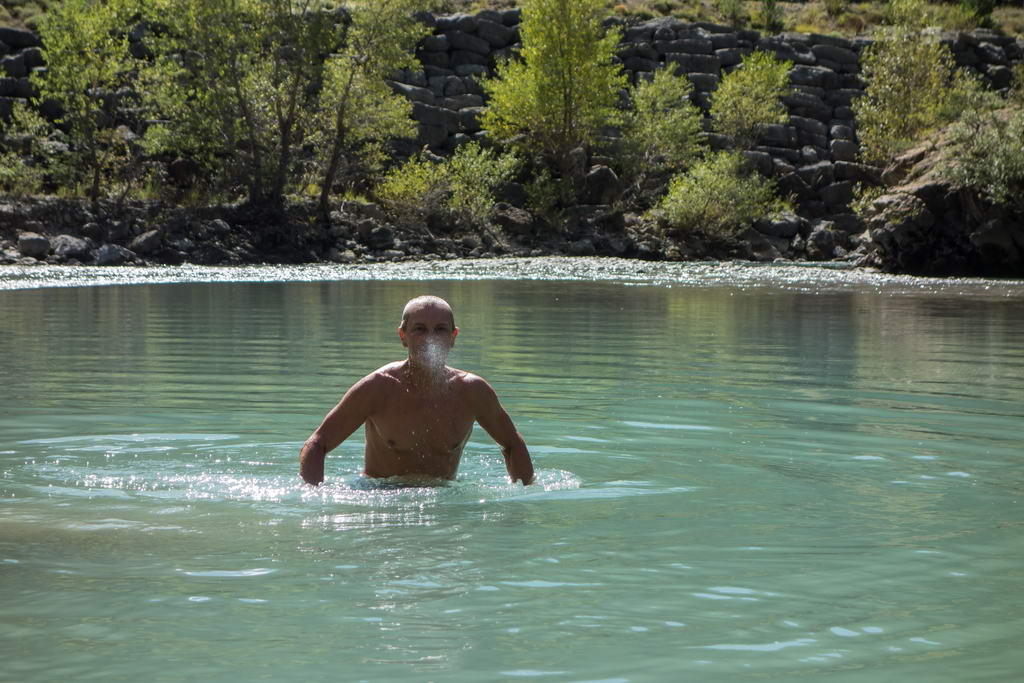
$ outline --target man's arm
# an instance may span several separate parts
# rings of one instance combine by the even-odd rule
[[[468,378],[472,403],[474,407],[476,420],[487,432],[501,448],[507,470],[513,482],[522,481],[525,486],[531,484],[534,479],[534,469],[526,444],[510,417],[501,404],[491,385],[481,378],[471,374]]]
[[[321,424],[305,442],[300,452],[300,474],[304,481],[315,486],[324,480],[324,462],[327,454],[339,445],[367,420],[372,413],[379,380],[375,373],[365,377],[350,388],[335,407],[328,413]]]

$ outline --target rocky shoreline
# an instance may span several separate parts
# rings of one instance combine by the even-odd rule
[[[661,235],[655,227],[635,216],[604,205],[577,206],[567,210],[562,223],[552,228],[522,209],[502,202],[492,219],[492,228],[470,232],[452,232],[439,228],[406,229],[392,224],[375,204],[349,203],[332,213],[329,229],[316,220],[314,207],[290,207],[285,215],[272,215],[243,206],[185,209],[150,203],[135,203],[117,208],[101,206],[98,211],[81,201],[39,200],[0,203],[0,265],[56,264],[92,266],[141,265],[245,265],[261,263],[361,263],[511,256],[610,256],[643,260],[835,260],[854,262],[864,259],[865,252],[844,248],[853,242],[830,221],[813,224],[794,215],[763,223],[735,238],[691,236],[675,240]]]
[[[929,174],[935,162],[931,156],[916,149],[901,159],[905,181],[878,198],[864,218],[850,213],[812,221],[792,214],[758,222],[735,238],[694,234],[672,238],[636,215],[605,205],[572,206],[554,226],[511,204],[499,203],[489,228],[461,233],[442,225],[412,229],[393,224],[376,204],[348,202],[332,213],[329,227],[319,220],[314,206],[290,206],[282,212],[268,212],[243,205],[199,208],[185,208],[145,202],[94,207],[83,201],[51,199],[0,201],[0,265],[54,264],[92,266],[308,264],[315,263],[359,264],[513,256],[606,256],[645,261],[737,261],[838,263],[891,273],[936,276],[1024,277],[1024,226],[1016,217],[967,201],[956,189]]]

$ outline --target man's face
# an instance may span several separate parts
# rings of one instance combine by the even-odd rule
[[[429,367],[443,367],[459,330],[452,325],[452,318],[450,310],[442,306],[429,304],[412,309],[409,313],[404,326],[398,329],[403,344],[409,351],[409,357],[418,364]]]

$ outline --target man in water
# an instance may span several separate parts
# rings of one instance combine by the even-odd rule
[[[446,365],[447,356],[458,334],[451,306],[441,298],[422,295],[409,301],[405,307],[398,333],[402,343],[408,350],[408,359],[385,365],[354,384],[306,441],[300,452],[300,474],[307,483],[317,485],[323,481],[325,457],[361,425],[365,425],[364,474],[369,477],[455,478],[462,452],[475,422],[479,423],[501,448],[511,480],[530,484],[533,480],[533,466],[526,444],[488,382],[478,376]]]

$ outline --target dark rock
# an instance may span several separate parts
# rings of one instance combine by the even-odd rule
[[[70,235],[62,234],[54,238],[52,242],[53,253],[63,259],[81,259],[88,256],[92,246],[88,240]]]
[[[448,40],[452,47],[456,49],[475,53],[480,55],[489,56],[491,49],[490,43],[484,39],[460,30],[454,30],[446,33]]]
[[[804,164],[814,164],[821,160],[822,155],[819,152],[817,147],[813,145],[804,145],[800,150],[800,161]]]
[[[821,161],[817,163],[804,166],[797,169],[796,173],[812,188],[819,188],[834,183],[834,166],[832,162],[826,161]]]
[[[445,98],[443,103],[446,108],[454,110],[460,110],[466,108],[479,108],[484,105],[484,101],[481,96],[473,94],[464,94]]]
[[[454,68],[455,75],[456,74],[463,77],[487,77],[489,73],[488,67],[480,64],[460,64]]]
[[[527,235],[533,232],[534,222],[533,216],[529,212],[506,203],[497,203],[496,210],[492,218],[493,222],[508,233],[518,235]]]
[[[94,264],[98,266],[115,266],[124,264],[135,259],[135,254],[129,250],[119,245],[107,243],[92,252],[93,260]]]
[[[451,46],[447,36],[443,34],[426,36],[421,42],[419,47],[421,51],[436,52],[448,52]]]
[[[457,130],[459,123],[457,113],[442,107],[433,106],[418,102],[413,102],[413,118],[420,123],[430,126],[436,126],[451,131]]]
[[[807,239],[805,249],[809,259],[817,261],[828,260],[833,257],[836,244],[835,231],[831,222],[825,221],[819,221],[813,228]]]
[[[156,253],[162,248],[162,236],[160,231],[155,229],[144,232],[133,239],[129,246],[130,250],[138,254],[145,256],[151,255]]]
[[[670,53],[665,56],[666,64],[676,64],[676,74],[687,73],[705,73],[716,74],[720,72],[721,64],[717,56],[711,55],[688,54],[684,53]]]
[[[779,147],[795,147],[797,144],[797,137],[794,128],[781,124],[771,124],[761,127],[760,131],[759,140],[764,144],[768,146]]]
[[[398,81],[389,81],[388,84],[394,92],[403,96],[413,102],[419,102],[428,105],[433,105],[435,102],[435,94],[428,89],[397,82]]]
[[[12,97],[24,99],[30,99],[36,95],[35,90],[28,78],[16,78],[4,77],[0,79],[0,96],[7,97]]]
[[[859,148],[857,144],[848,140],[833,139],[829,144],[829,151],[832,157],[837,163],[842,162],[855,162],[859,153]]]
[[[581,238],[581,239],[571,242],[568,247],[568,253],[573,256],[594,256],[597,252],[596,248],[591,238]]]
[[[40,37],[30,31],[7,26],[0,26],[0,41],[15,50],[40,46],[42,45]]]
[[[742,155],[750,165],[754,169],[761,175],[768,177],[772,176],[773,166],[772,156],[764,152],[746,150],[741,153]]]
[[[792,213],[787,212],[770,220],[762,221],[758,223],[757,228],[758,232],[768,236],[790,239],[799,233],[801,227],[804,223],[803,219]]]
[[[622,185],[618,177],[612,169],[606,166],[600,165],[592,168],[586,175],[584,179],[584,186],[583,201],[588,204],[610,204],[620,196],[623,190]]]
[[[714,53],[722,67],[729,67],[737,65],[741,63],[743,58],[749,51],[738,47],[726,47],[728,48],[717,49]]]
[[[17,238],[17,248],[22,256],[36,258],[45,258],[49,253],[51,249],[51,243],[46,237],[34,232],[20,232]]]
[[[481,130],[481,119],[486,107],[468,107],[459,110],[458,117],[460,130],[468,132],[475,132]]]
[[[842,64],[854,64],[858,63],[858,56],[853,50],[833,45],[825,44],[812,45],[811,50],[814,55],[820,59],[828,60]]]
[[[781,256],[780,252],[768,238],[753,228],[749,228],[739,236],[741,240],[745,241],[748,246],[750,258],[754,260],[764,262],[773,261]]]
[[[714,91],[718,86],[720,79],[717,75],[713,74],[697,73],[692,73],[686,75],[697,91],[708,92]]]
[[[881,185],[881,169],[870,165],[844,161],[837,161],[834,163],[835,177],[839,180],[847,180],[875,185]]]
[[[984,223],[975,231],[970,233],[969,237],[970,241],[986,261],[992,264],[993,272],[1013,272],[1020,273],[1024,264],[1024,227],[1019,223],[1013,223],[997,219],[993,219]]]
[[[994,89],[1001,89],[1009,87],[1013,82],[1014,77],[1013,72],[1009,67],[1001,65],[987,65],[982,69]]]
[[[841,181],[823,187],[820,191],[820,196],[830,210],[835,211],[847,207],[853,199],[853,183],[850,181]]]
[[[509,45],[515,42],[518,38],[518,31],[514,28],[506,26],[502,23],[479,18],[477,28],[477,35],[495,48],[501,48]]]
[[[19,54],[3,57],[0,61],[0,70],[9,77],[16,78],[22,78],[28,75],[28,69],[25,64],[23,56]]]
[[[981,61],[991,64],[1006,65],[1008,62],[1005,50],[1001,47],[992,43],[986,42],[982,42],[975,48],[975,52]]]

